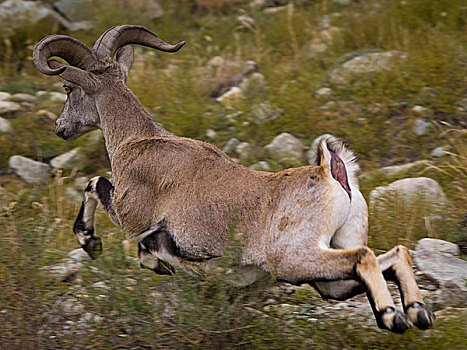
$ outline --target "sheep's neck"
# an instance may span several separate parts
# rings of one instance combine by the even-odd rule
[[[144,109],[134,94],[126,88],[122,91],[113,91],[100,97],[97,106],[100,118],[100,127],[103,132],[107,151],[111,162],[115,151],[120,144],[132,138],[150,137],[159,136],[175,136],[163,128],[160,124],[156,123]]]

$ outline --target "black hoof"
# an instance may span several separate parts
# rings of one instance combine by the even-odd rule
[[[395,318],[394,316],[393,324],[392,328],[390,330],[393,332],[400,334],[404,333],[405,331],[411,327],[410,321],[406,315],[400,312],[397,312]]]
[[[83,250],[87,251],[86,252],[93,260],[97,258],[102,252],[102,243],[100,238],[98,237],[92,237],[87,240],[86,244],[82,246]]]
[[[433,313],[425,308],[423,304],[415,302],[408,306],[406,312],[412,320],[415,326],[421,329],[426,329],[435,324],[435,317]]]
[[[388,307],[381,312],[380,317],[378,324],[380,328],[386,329],[395,333],[401,334],[411,327],[412,325],[408,317],[403,313],[398,310],[396,310],[392,307]]]

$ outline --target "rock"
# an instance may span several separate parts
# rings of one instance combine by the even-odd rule
[[[17,112],[21,110],[22,109],[21,105],[15,102],[7,101],[0,101],[0,115],[5,115]]]
[[[261,161],[259,162],[254,164],[249,167],[250,169],[258,171],[271,171],[271,166],[265,161]]]
[[[294,305],[283,303],[285,304],[281,304],[275,305],[273,304],[265,306],[263,309],[265,312],[270,312],[279,316],[284,317],[289,317],[293,315],[294,313],[298,313],[300,310],[300,306],[296,305]]]
[[[35,102],[36,98],[35,96],[29,94],[23,93],[18,93],[13,95],[13,98],[19,100],[20,102],[24,102],[31,103]]]
[[[141,21],[145,22],[149,22],[155,19],[160,18],[164,16],[164,10],[158,2],[154,0],[124,0],[122,6],[130,12],[135,14],[135,19],[129,22]]]
[[[455,256],[459,256],[460,252],[459,246],[453,243],[438,239],[428,238],[423,238],[417,242],[416,248],[416,252],[423,250],[426,250],[431,252],[438,253],[449,254]]]
[[[427,110],[429,109],[419,105],[414,105],[416,106],[412,107],[412,112],[415,114],[423,116],[427,115],[429,110]]]
[[[282,113],[282,109],[272,107],[268,101],[265,101],[265,102],[252,106],[251,109],[254,119],[253,122],[258,123],[258,122],[262,122],[268,120],[274,120]]]
[[[380,72],[392,69],[394,66],[394,61],[397,59],[406,59],[406,54],[399,51],[386,51],[388,52],[358,53],[349,55],[351,58],[338,67],[331,71],[330,76],[330,82],[335,85],[340,86],[347,85],[358,79],[362,79],[362,75],[366,75]]]
[[[88,184],[90,180],[91,179],[86,176],[81,176],[83,177],[78,177],[74,179],[74,183],[73,184],[78,190],[83,191]]]
[[[209,138],[213,139],[217,137],[217,133],[216,131],[212,129],[208,129],[207,131],[206,129],[206,136]]]
[[[414,133],[418,136],[420,136],[424,135],[428,127],[432,125],[430,124],[432,123],[426,122],[420,119],[416,119],[415,122],[413,129]]]
[[[445,286],[449,286],[449,283],[453,283],[459,288],[463,290],[467,293],[466,283],[467,275],[467,261],[460,259],[448,254],[439,253],[424,249],[425,250],[417,250],[415,261],[418,268],[420,270],[434,280]]]
[[[216,101],[226,106],[230,106],[233,102],[242,96],[242,91],[239,87],[235,86],[233,87],[232,87],[226,92],[222,95],[217,98],[216,97]]]
[[[9,158],[9,165],[15,172],[19,176],[25,181],[32,184],[47,184],[49,181],[49,172],[50,168],[48,164],[43,163],[29,159],[25,157],[17,155],[15,155]]]
[[[81,314],[84,310],[85,309],[84,305],[76,298],[72,297],[64,301],[61,305],[61,307],[64,313],[68,315],[77,315]]]
[[[244,15],[242,15],[237,17],[237,21],[239,22],[241,26],[246,28],[247,29],[253,29],[256,27],[256,23],[254,19],[251,17]]]
[[[0,117],[0,132],[7,133],[11,131],[12,129],[11,122],[4,118]]]
[[[44,109],[40,109],[36,114],[40,116],[44,116],[53,121],[55,121],[57,119],[57,115],[54,114],[54,113]]]
[[[77,147],[68,152],[67,152],[52,159],[50,163],[53,168],[62,169],[82,168],[86,162],[86,157],[82,153],[81,148]]]
[[[429,162],[426,160],[419,160],[421,161],[417,161],[401,165],[389,166],[378,169],[377,172],[387,176],[390,176],[398,174],[409,171],[409,170],[420,166],[427,165]]]
[[[433,179],[425,177],[419,177],[417,178],[407,178],[396,181],[386,186],[377,187],[371,191],[369,198],[370,203],[370,207],[381,206],[379,205],[384,204],[385,200],[394,198],[401,201],[406,204],[410,204],[417,199],[421,199],[428,204],[432,204],[433,208],[437,208],[439,209],[446,204],[446,196],[440,185]]]
[[[82,29],[92,29],[95,25],[97,19],[96,16],[96,11],[93,10],[93,6],[95,9],[95,3],[91,0],[61,0],[55,2],[54,5],[67,19],[76,25],[79,25],[85,27]],[[164,15],[164,11],[158,2],[154,0],[123,0],[115,3],[116,7],[115,10],[126,13],[128,22],[137,22],[141,24],[147,23]]]
[[[90,261],[91,259],[87,253],[81,248],[80,248],[72,251],[67,254],[68,258],[74,260],[72,261],[79,262]]]
[[[227,154],[231,154],[236,148],[240,143],[240,141],[239,140],[235,138],[230,138],[232,139],[229,139],[223,148],[223,152],[224,152]]]
[[[265,145],[265,150],[269,153],[272,158],[288,166],[296,166],[302,164],[303,160],[303,156],[304,146],[302,142],[290,134],[286,133],[282,133],[274,138],[272,142],[266,146]]]
[[[256,93],[260,92],[264,89],[265,85],[265,79],[262,73],[255,72],[243,79],[239,85],[240,90],[241,90],[243,95],[248,96],[254,95]]]
[[[35,97],[41,97],[49,94],[49,92],[48,91],[40,90],[41,91],[37,91],[35,95],[37,96]]]
[[[11,99],[12,97],[12,95],[6,92],[4,92],[0,91],[0,101],[7,101]]]
[[[431,153],[431,156],[434,157],[441,157],[445,155],[445,153],[451,149],[451,146],[449,145],[443,145],[445,146],[440,146],[435,148]]]
[[[50,92],[50,101],[55,102],[59,102],[63,103],[66,102],[67,98],[67,95],[63,93],[57,92]]]
[[[331,88],[326,87],[322,87],[315,92],[315,96],[319,98],[324,98],[322,99],[328,98],[332,96],[332,92],[333,92]]]
[[[64,194],[65,196],[78,202],[81,202],[83,198],[82,194],[73,188],[69,187],[67,187]]]
[[[0,4],[0,22],[11,32],[26,25],[32,25],[39,22],[54,25],[59,24],[69,30],[76,30],[89,29],[89,26],[84,23],[72,23],[55,11],[49,5],[39,1],[7,0]]]
[[[247,158],[250,152],[250,148],[251,148],[250,144],[247,142],[242,142],[237,145],[236,149],[235,149],[237,154],[239,155],[240,159],[244,159]]]

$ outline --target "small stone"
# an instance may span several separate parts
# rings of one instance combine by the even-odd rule
[[[249,167],[250,169],[258,171],[271,171],[271,167],[268,162],[264,161],[260,161],[260,162],[254,164]]]
[[[22,156],[16,155],[9,158],[9,165],[15,172],[19,176],[25,181],[32,184],[40,184],[38,183],[47,184],[49,181],[49,172],[50,168],[48,164],[43,163],[29,159]]]
[[[332,89],[327,87],[324,87],[319,89],[315,92],[315,96],[321,98],[330,98],[328,97],[332,96]]]
[[[426,115],[429,110],[427,110],[429,109],[419,105],[414,105],[416,106],[412,107],[412,112],[415,114],[424,116],[425,115]]]
[[[233,87],[232,87],[226,92],[222,95],[217,98],[216,97],[216,101],[226,106],[230,106],[233,102],[242,96],[242,91],[239,87],[235,86]]]
[[[420,136],[424,135],[428,127],[431,126],[431,123],[426,122],[420,119],[416,119],[415,122],[413,129],[414,133],[418,136]]]
[[[244,159],[248,157],[250,150],[250,144],[247,142],[242,142],[237,145],[236,149],[235,149],[237,154],[239,155],[241,159]]]
[[[403,164],[401,165],[389,166],[378,169],[377,173],[378,172],[388,176],[390,176],[398,174],[409,171],[409,170],[417,167],[426,165],[429,162],[426,160],[419,160],[419,161]]]
[[[77,315],[83,312],[84,310],[84,305],[77,300],[79,299],[74,298],[70,298],[66,300],[61,304],[61,307],[64,313],[70,315]]]
[[[50,92],[50,101],[55,102],[62,102],[62,103],[66,102],[67,98],[67,95],[63,93],[55,92]]]
[[[88,184],[90,180],[87,176],[81,176],[83,177],[78,177],[74,179],[74,185],[78,190],[83,191]]]
[[[254,19],[251,17],[244,15],[242,15],[237,17],[237,21],[243,26],[248,29],[253,29],[256,27],[256,23]]]
[[[265,79],[262,73],[255,72],[243,79],[239,85],[239,87],[243,95],[249,96],[259,92],[263,90],[265,86]]]
[[[91,259],[87,253],[81,248],[80,248],[72,251],[67,254],[68,257],[76,262],[90,261]]]
[[[422,198],[427,204],[431,204],[433,208],[441,209],[446,204],[447,198],[441,186],[433,179],[425,177],[419,177],[415,178],[409,178],[398,180],[386,186],[381,186],[377,187],[370,192],[369,200],[371,209],[384,204],[386,198],[396,198],[404,203],[412,203],[414,200]]]
[[[449,145],[443,145],[445,146],[440,146],[435,148],[431,153],[431,156],[434,157],[441,157],[445,155],[445,153],[451,149],[451,146]]]
[[[65,194],[64,192],[65,197],[72,199],[78,202],[81,202],[83,198],[81,194],[73,188],[69,187],[68,186],[65,190]]]
[[[448,282],[466,291],[467,292],[465,281],[467,278],[467,261],[460,259],[449,254],[443,254],[427,250],[418,250],[415,261],[418,268],[435,281],[441,283],[444,288],[448,288],[450,284],[445,284]],[[467,298],[467,293],[464,297]]]
[[[229,154],[233,152],[240,143],[240,141],[239,140],[235,138],[230,138],[232,139],[229,139],[223,148],[223,152],[224,152],[227,154]]]
[[[21,105],[15,102],[7,101],[0,101],[0,115],[5,115],[17,112],[21,110],[22,109]]]
[[[13,97],[14,98],[20,101],[20,102],[24,102],[31,103],[35,102],[36,98],[35,96],[29,94],[23,93],[16,93],[18,94],[14,94]]]
[[[438,239],[428,238],[423,238],[417,242],[416,249],[417,252],[421,250],[427,250],[432,252],[448,254],[455,256],[460,256],[460,250],[459,246],[453,243]]]
[[[269,153],[271,157],[283,163],[287,163],[288,166],[300,165],[303,161],[303,155],[304,147],[303,143],[292,135],[287,133],[282,133],[275,137],[271,143],[265,146],[265,150]]]
[[[50,93],[47,91],[41,90],[36,92],[36,97],[41,97],[46,95]]]
[[[357,80],[361,80],[362,76],[387,71],[393,68],[396,60],[405,60],[407,56],[405,53],[398,51],[387,51],[385,52],[353,53],[349,56],[352,58],[346,60],[345,62],[330,73],[330,82],[335,85],[342,86],[348,85]]]
[[[207,137],[212,139],[217,137],[217,133],[216,131],[212,129],[208,129],[206,132],[206,135]]]
[[[93,287],[107,291],[110,290],[110,286],[103,281],[98,281],[100,282],[96,282],[92,284]]]
[[[85,165],[86,161],[86,157],[82,154],[81,149],[77,147],[68,152],[65,153],[54,158],[50,161],[51,166],[58,169],[64,169],[81,168]]]
[[[53,121],[55,121],[57,119],[57,115],[54,114],[54,113],[44,109],[40,109],[36,114],[40,116],[44,116]]]
[[[12,129],[11,122],[4,118],[0,117],[0,132],[7,133],[11,131]]]
[[[0,101],[7,101],[11,99],[12,97],[12,95],[11,94],[6,92],[0,91]]]

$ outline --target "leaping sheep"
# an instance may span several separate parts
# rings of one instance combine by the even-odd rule
[[[366,291],[379,327],[401,333],[413,325],[424,330],[435,322],[433,314],[425,308],[415,280],[408,249],[401,245],[377,257],[367,246],[367,205],[358,187],[354,155],[341,141],[330,137],[321,138],[315,150],[316,165],[289,169],[276,173],[254,171],[235,163],[213,145],[192,139],[175,136],[153,120],[125,83],[133,61],[133,43],[168,52],[177,52],[185,44],[170,45],[144,27],[131,25],[120,25],[107,30],[91,49],[77,39],[61,35],[50,35],[41,40],[34,48],[33,61],[42,74],[62,76],[68,97],[64,107],[56,122],[56,134],[65,140],[73,140],[96,128],[102,129],[111,164],[113,184],[103,177],[93,177],[85,190],[83,202],[73,229],[83,249],[94,258],[101,249],[100,239],[94,235],[93,223],[96,204],[101,204],[115,224],[121,227],[131,239],[138,240],[140,263],[160,274],[173,274],[173,266],[201,265],[211,258],[222,256],[228,245],[232,226],[236,236],[241,237],[241,265],[256,265],[279,280],[295,284],[312,283],[323,297],[342,300]],[[400,289],[404,312],[396,309],[385,280],[394,280]],[[55,56],[64,59],[69,65],[50,59]]]

